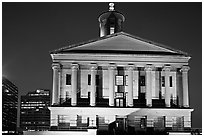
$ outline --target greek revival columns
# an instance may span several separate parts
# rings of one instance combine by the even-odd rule
[[[189,107],[189,103],[188,90],[188,70],[191,68],[187,66],[183,66],[181,69],[182,74],[182,78],[183,92],[183,106],[185,107]]]
[[[77,71],[79,67],[78,64],[72,64],[71,71],[72,72],[71,77],[71,90],[72,88],[71,95],[71,104],[72,106],[76,106],[77,104]]]
[[[97,69],[97,65],[95,64],[91,66],[91,85],[90,100],[90,106],[95,106],[95,101],[96,103],[95,99],[96,101],[96,74],[97,70],[95,69]]]
[[[133,105],[133,69],[134,69],[133,65],[132,65],[128,67],[128,106],[132,107]]]
[[[114,81],[115,77],[114,79],[115,75],[115,71],[116,67],[115,65],[110,65],[108,69],[109,71],[109,106],[114,106],[114,101],[115,87],[114,89],[115,86]]]
[[[59,100],[60,96],[59,98],[60,92],[60,84],[61,78],[60,80],[61,72],[61,67],[59,63],[54,63],[52,64],[53,74],[53,84],[52,99],[52,105],[60,103],[59,102]]]
[[[152,70],[152,66],[151,65],[147,65],[145,68],[146,74],[146,106],[151,107],[152,105],[152,81],[151,78],[152,80],[151,74]]]
[[[171,106],[170,101],[171,97],[170,90],[170,86],[168,85],[170,85],[169,81],[170,73],[171,66],[164,66],[163,71],[164,71],[165,79],[165,103],[166,107],[170,107]]]

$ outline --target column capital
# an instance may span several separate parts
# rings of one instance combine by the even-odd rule
[[[91,64],[90,67],[91,70],[96,70],[98,66],[97,64]]]
[[[172,67],[173,66],[164,66],[162,69],[162,71],[169,71],[167,72],[171,71]]]
[[[179,70],[182,72],[187,72],[191,69],[190,68],[189,66],[181,66],[183,67]]]
[[[153,70],[153,66],[151,65],[146,65],[144,69],[146,71],[152,71]]]
[[[72,64],[71,67],[72,70],[78,70],[79,69],[79,65],[77,64]]]
[[[129,71],[134,71],[132,70],[136,67],[133,65],[129,65],[125,68]]]
[[[59,63],[52,63],[52,69],[60,69],[61,68],[61,64]]]
[[[108,69],[111,70],[115,70],[116,69],[116,65],[114,64],[109,64]]]

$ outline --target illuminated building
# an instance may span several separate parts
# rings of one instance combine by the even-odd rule
[[[122,25],[126,18],[120,13],[114,10],[114,5],[110,4],[109,11],[103,13],[99,16],[100,34],[99,38],[57,49],[51,52],[53,73],[53,82],[52,101],[50,109],[51,113],[51,130],[55,131],[74,130],[88,131],[88,129],[95,129],[98,134],[163,134],[174,131],[179,132],[189,131],[191,128],[191,112],[194,110],[189,107],[188,84],[188,71],[189,69],[188,62],[191,57],[187,53],[147,40],[129,34],[122,31]]]
[[[15,134],[17,131],[17,113],[18,95],[18,88],[10,81],[7,78],[3,77],[2,78],[2,133],[5,134]]]
[[[21,101],[20,122],[20,126],[23,131],[45,131],[49,130],[50,124],[50,112],[48,108],[48,107],[50,104],[50,91],[48,90],[38,90],[31,92],[27,93],[27,95],[23,96],[21,96]]]

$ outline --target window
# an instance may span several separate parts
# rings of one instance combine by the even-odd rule
[[[172,76],[170,76],[169,79],[170,83],[170,87],[172,87]]]
[[[113,34],[114,32],[114,27],[110,27],[110,34]]]
[[[119,86],[120,85],[124,85],[124,80],[123,76],[116,76],[115,84]]]
[[[66,85],[71,85],[71,74],[66,74]]]
[[[115,92],[115,98],[124,98],[124,93],[122,92]]]
[[[165,87],[165,77],[163,75],[161,78],[161,83],[162,87]]]
[[[88,74],[88,85],[91,85],[91,76],[92,75]]]
[[[145,86],[145,76],[140,76],[139,78],[139,82],[140,86]]]
[[[123,101],[125,100],[121,99],[116,99],[116,106],[119,107],[123,107]]]

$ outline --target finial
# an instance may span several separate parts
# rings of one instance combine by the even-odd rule
[[[109,10],[110,11],[114,11],[114,3],[109,3],[109,7],[110,5]]]

